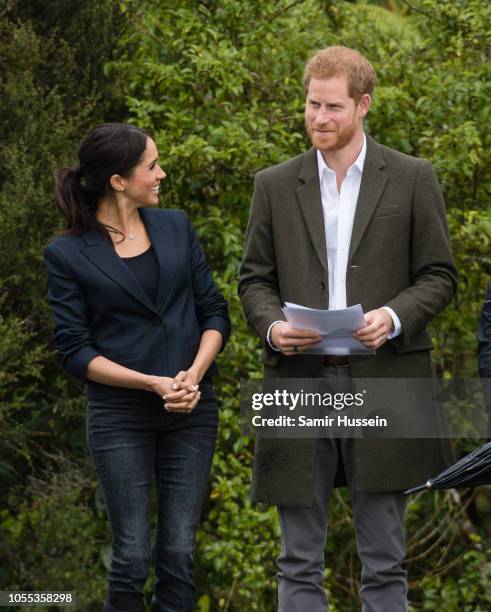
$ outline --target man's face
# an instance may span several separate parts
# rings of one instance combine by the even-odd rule
[[[368,110],[370,102],[370,96],[364,95],[358,104],[348,94],[347,76],[340,76],[323,79],[311,78],[307,94],[305,110],[305,123],[307,132],[314,147],[323,152],[335,151],[346,147],[353,139],[355,135],[363,130],[362,120]]]

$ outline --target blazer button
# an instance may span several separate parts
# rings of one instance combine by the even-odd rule
[[[321,280],[320,285],[321,290],[325,290],[325,288],[326,286],[324,281],[322,281]]]
[[[160,325],[161,321],[161,319],[157,316],[156,316],[152,319],[152,323],[157,326],[158,325]]]

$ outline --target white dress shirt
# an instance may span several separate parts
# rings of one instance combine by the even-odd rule
[[[366,137],[364,136],[363,146],[358,157],[353,164],[349,167],[338,191],[335,171],[327,166],[321,152],[317,149],[317,156],[321,196],[324,220],[328,267],[329,309],[342,309],[347,307],[346,290],[346,275],[349,250],[354,219],[366,152]]]
[[[335,171],[327,166],[321,152],[317,150],[318,169],[325,230],[328,266],[329,310],[347,308],[346,285],[347,264],[354,220],[366,153],[366,138],[363,134],[363,146],[357,158],[353,164],[349,167],[338,191]],[[391,316],[394,323],[394,330],[389,334],[388,339],[396,337],[402,332],[401,323],[395,312],[390,307],[384,306]],[[267,338],[270,345],[277,350],[271,343],[271,329],[278,321],[274,321],[268,329]]]

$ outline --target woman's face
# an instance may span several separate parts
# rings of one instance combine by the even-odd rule
[[[167,176],[158,163],[158,150],[153,140],[148,137],[145,151],[141,160],[134,169],[132,175],[128,178],[121,178],[124,189],[125,196],[139,206],[156,206],[158,202],[159,184]]]

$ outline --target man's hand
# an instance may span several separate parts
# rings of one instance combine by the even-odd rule
[[[296,329],[286,322],[279,322],[274,324],[271,330],[271,340],[273,345],[280,350],[283,355],[288,356],[294,355],[314,346],[321,341],[322,337],[316,331]]]
[[[358,340],[366,347],[372,349],[376,349],[383,345],[394,328],[393,320],[390,314],[387,310],[382,308],[370,311],[364,314],[366,326],[354,333],[353,337]]]

